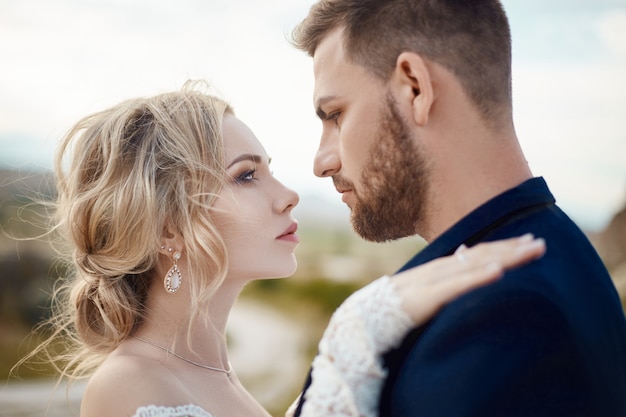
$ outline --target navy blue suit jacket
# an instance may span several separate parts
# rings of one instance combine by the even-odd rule
[[[419,253],[401,269],[406,269],[454,252],[461,243],[468,245],[530,233],[546,239],[547,251],[542,259],[508,272],[497,282],[464,295],[448,305],[427,324],[410,333],[399,348],[388,353],[385,358],[389,371],[380,403],[380,415],[404,417],[463,416],[491,417],[500,416],[626,416],[626,323],[619,297],[603,264],[583,233],[557,206],[543,179],[534,178],[494,198],[464,218]]]

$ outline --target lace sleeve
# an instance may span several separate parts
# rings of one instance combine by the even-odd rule
[[[133,416],[134,417],[212,417],[211,414],[200,407],[192,404],[187,405],[172,407],[157,406],[153,405],[139,407]]]
[[[411,318],[402,310],[400,297],[396,294],[388,276],[384,276],[351,295],[333,315],[319,345],[319,353],[312,363],[312,382],[305,394],[305,400],[301,414],[304,417],[339,416],[376,416],[379,398],[386,372],[382,365],[382,354],[398,344],[413,326]]]

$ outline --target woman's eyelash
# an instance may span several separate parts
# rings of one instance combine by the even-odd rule
[[[253,169],[251,170],[247,170],[238,175],[234,180],[238,183],[244,183],[253,181],[255,178],[254,176],[256,172],[257,171]]]

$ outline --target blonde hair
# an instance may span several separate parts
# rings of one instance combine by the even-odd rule
[[[131,335],[143,319],[148,288],[155,277],[160,240],[165,229],[176,231],[184,239],[184,252],[189,270],[185,283],[191,287],[191,317],[205,317],[206,306],[215,290],[221,285],[227,271],[227,255],[225,245],[212,222],[210,209],[223,185],[225,175],[222,124],[224,113],[232,113],[231,107],[221,98],[198,90],[198,83],[188,83],[181,91],[125,101],[111,108],[88,116],[79,121],[61,141],[55,161],[58,196],[55,205],[54,228],[69,245],[68,259],[73,272],[55,292],[53,301],[52,336],[36,350],[45,351],[59,339],[70,346],[60,355],[47,356],[55,361],[62,376],[74,378],[86,376],[112,351]]]

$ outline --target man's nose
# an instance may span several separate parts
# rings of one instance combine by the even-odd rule
[[[319,147],[314,160],[314,172],[317,177],[326,177],[334,175],[338,173],[341,167],[340,155],[337,144],[337,141],[333,141],[327,136],[321,139]]]

